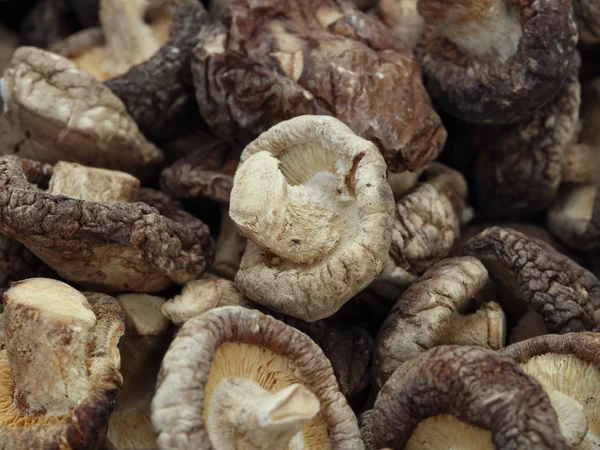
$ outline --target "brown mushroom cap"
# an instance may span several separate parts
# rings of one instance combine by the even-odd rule
[[[426,165],[438,155],[445,141],[446,133],[422,85],[418,63],[407,47],[378,21],[359,11],[348,2],[337,0],[266,0],[259,3],[246,0],[232,4],[222,22],[202,30],[192,63],[197,99],[202,116],[216,135],[234,136],[241,130],[257,134],[284,120],[306,114],[334,116],[349,126],[360,136],[375,143],[380,149],[391,171],[417,170]]]
[[[534,379],[526,374],[515,362],[490,350],[468,346],[442,346],[437,347],[406,362],[397,369],[379,393],[372,414],[372,435],[377,449],[386,446],[396,449],[436,449],[436,438],[446,447],[478,450],[492,448],[507,450],[538,449],[556,450],[568,448],[560,432],[557,416],[546,393]]]
[[[123,380],[119,371],[120,361],[118,343],[124,332],[124,318],[119,306],[113,298],[103,294],[85,293],[96,319],[93,331],[93,343],[90,347],[87,365],[89,369],[89,390],[82,401],[65,415],[53,416],[42,413],[34,414],[25,414],[20,411],[18,403],[13,402],[13,382],[10,371],[10,361],[5,350],[0,351],[0,447],[7,450],[58,448],[71,449],[96,448],[106,429],[109,417],[115,404]],[[20,283],[29,283],[29,279]],[[44,320],[42,315],[38,320]]]
[[[579,30],[579,38],[581,42],[592,44],[600,43],[600,4],[594,0],[573,0],[573,5]]]
[[[15,52],[10,65],[0,82],[0,95],[4,104],[0,121],[0,154],[17,153],[23,157],[56,164],[59,160],[71,161],[93,166],[126,171],[137,175],[147,175],[153,171],[163,158],[162,152],[145,139],[119,99],[106,87],[63,57],[37,48],[21,47]]]
[[[187,220],[181,224],[175,215],[175,221],[163,216],[154,208],[140,202],[128,204],[91,202],[43,192],[34,188],[30,183],[48,176],[43,173],[44,166],[12,156],[0,157],[0,232],[20,241],[64,278],[78,283],[97,286],[112,290],[135,290],[139,292],[151,292],[163,289],[173,282],[182,284],[200,274],[212,259],[214,250],[208,227],[187,213],[180,213]]]
[[[569,70],[567,79],[552,100],[534,112],[532,116],[523,119],[514,125],[487,127],[477,130],[478,141],[477,145],[481,148],[475,166],[475,190],[480,208],[489,216],[528,214],[548,208],[557,195],[567,158],[567,152],[576,131],[579,116],[580,94],[580,86],[578,78],[579,59],[578,57]]]
[[[405,361],[415,357],[433,347],[446,344],[477,345],[494,349],[503,347],[506,339],[504,317],[501,309],[495,304],[484,306],[474,313],[465,315],[460,313],[460,308],[484,288],[488,279],[487,269],[474,257],[462,257],[446,259],[434,265],[406,291],[394,306],[379,331],[374,358],[374,375],[380,388],[399,366]]]
[[[208,312],[187,322],[172,343],[163,361],[152,406],[152,423],[158,435],[158,445],[162,450],[175,449],[181,450],[203,448],[214,449],[215,431],[211,423],[215,415],[209,415],[213,399],[221,384],[239,377],[255,386],[270,392],[275,392],[298,383],[314,394],[320,403],[320,413],[300,431],[305,440],[315,440],[315,445],[329,446],[333,449],[361,450],[363,446],[355,417],[339,390],[330,364],[316,344],[301,332],[259,312],[239,307],[222,307]],[[240,398],[237,406],[244,401]]]
[[[514,123],[528,116],[551,99],[559,90],[567,75],[577,45],[577,29],[570,0],[557,0],[550,2],[506,0],[464,0],[448,2],[439,0],[419,0],[418,10],[429,25],[416,49],[423,68],[428,92],[447,111],[466,122],[502,124]]]
[[[80,67],[88,70],[107,86],[121,100],[144,134],[152,138],[163,138],[174,137],[180,130],[183,119],[195,110],[190,63],[192,50],[196,42],[196,36],[209,19],[200,1],[192,0],[161,0],[132,2],[123,0],[101,0],[100,14],[103,30],[95,29],[86,30],[73,36],[53,47],[53,51],[74,60]],[[118,67],[103,66],[106,71],[101,68],[104,61],[115,57],[117,52],[124,54]],[[145,19],[154,22],[154,32],[150,31]],[[122,21],[116,24],[115,17]],[[124,42],[130,36],[130,41]]]
[[[385,179],[386,167],[380,153],[373,144],[357,136],[339,120],[326,116],[301,116],[274,126],[246,147],[234,179],[229,214],[241,233],[249,239],[235,280],[241,291],[252,300],[289,315],[310,321],[330,316],[357,292],[367,286],[381,270],[388,255],[391,236],[393,204],[392,192]]]
[[[584,440],[577,448],[588,449],[595,449],[600,443],[600,334],[596,333],[581,332],[562,335],[544,335],[513,344],[503,349],[502,353],[512,358],[520,364],[525,372],[537,379],[546,391],[558,391],[569,396],[583,406],[583,410],[588,422],[589,431]]]
[[[488,270],[492,279],[500,284],[517,298],[530,304],[542,317],[550,332],[559,333],[592,330],[598,319],[595,315],[600,305],[600,284],[595,276],[564,255],[554,251],[548,246],[543,247],[523,234],[508,228],[490,227],[472,238],[463,247],[463,253],[474,256],[481,260]]]

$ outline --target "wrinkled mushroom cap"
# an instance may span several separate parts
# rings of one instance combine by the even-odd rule
[[[46,193],[36,189],[29,182],[48,180],[48,167],[12,156],[0,157],[0,178],[3,182],[0,191],[0,231],[22,243],[65,279],[110,290],[134,290],[140,292],[160,291],[174,282],[182,284],[200,274],[213,257],[213,243],[210,237],[208,227],[194,217],[180,211],[173,215],[174,221],[162,215],[154,208],[140,202],[127,204],[90,202]]]
[[[355,417],[339,390],[330,364],[317,345],[301,332],[259,312],[239,307],[225,307],[215,309],[186,322],[172,344],[163,361],[152,406],[152,421],[158,436],[158,445],[161,450],[176,449],[181,450],[202,448],[213,449],[215,436],[210,424],[217,417],[209,414],[213,397],[222,383],[239,377],[273,393],[298,382],[317,397],[320,403],[320,412],[301,432],[309,448],[313,439],[316,446],[327,445],[337,449],[360,450],[363,446]]]
[[[0,118],[0,153],[14,153],[43,162],[54,163],[60,160],[71,161],[93,166],[126,171],[138,175],[148,175],[163,159],[162,152],[144,138],[135,122],[127,112],[122,102],[106,87],[63,57],[37,48],[21,47],[15,52],[9,68],[5,72],[2,81],[3,114]]]
[[[249,240],[235,281],[243,293],[253,300],[289,315],[311,321],[332,315],[351,297],[370,283],[381,270],[388,254],[391,237],[393,197],[385,178],[386,164],[374,145],[357,136],[346,126],[336,119],[322,116],[303,116],[281,123],[264,133],[244,150],[234,180],[229,214],[241,233]]]

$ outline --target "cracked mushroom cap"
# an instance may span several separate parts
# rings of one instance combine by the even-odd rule
[[[425,27],[425,22],[423,18],[419,13],[417,9],[418,0],[379,0],[374,9],[374,15],[396,34],[408,47],[414,48],[418,42]]]
[[[475,345],[492,349],[502,348],[506,340],[506,326],[504,313],[498,304],[492,302],[483,304],[481,308],[472,313],[464,314],[461,310],[477,293],[483,290],[488,280],[487,270],[476,258],[470,257],[444,259],[433,266],[406,291],[394,306],[379,331],[374,358],[374,372],[378,387],[382,386],[402,363],[415,357],[433,347],[447,344]]]
[[[325,116],[303,116],[280,123],[263,134],[244,149],[234,180],[229,214],[241,233],[249,239],[235,280],[241,291],[252,300],[286,314],[312,322],[330,316],[355,294],[369,284],[380,272],[388,256],[392,226],[393,196],[386,179],[386,165],[377,148],[371,143],[357,136],[339,120]]]
[[[556,94],[566,78],[577,45],[577,29],[570,0],[556,0],[551,2],[506,0],[418,0],[418,11],[425,19],[428,25],[416,50],[421,62],[428,92],[446,111],[466,122],[496,124],[514,123],[530,115]]]
[[[380,22],[355,8],[351,3],[338,0],[267,0],[259,2],[244,0],[232,4],[222,22],[205,28],[201,31],[192,64],[197,100],[203,118],[215,134],[222,136],[234,136],[244,131],[255,135],[284,120],[307,114],[334,116],[349,126],[360,136],[376,144],[393,172],[417,171],[437,157],[445,141],[446,133],[422,85],[419,64],[408,48]]]
[[[475,184],[479,207],[488,215],[494,216],[505,215],[528,214],[547,209],[555,199],[562,181],[574,182],[581,177],[580,170],[572,164],[579,158],[590,159],[581,154],[586,148],[577,146],[572,142],[576,136],[581,99],[578,75],[579,57],[571,66],[567,79],[553,99],[529,116],[512,125],[482,127],[476,133],[477,145],[480,149],[475,165]],[[583,165],[583,170],[589,163]]]
[[[124,318],[118,305],[113,298],[103,294],[81,293],[60,281],[41,278],[33,278],[16,283],[4,294],[6,350],[0,351],[0,447],[7,450],[28,449],[95,449],[104,433],[122,384],[118,343],[124,332]]]
[[[463,253],[474,256],[481,260],[488,270],[491,278],[518,299],[527,303],[539,313],[551,333],[564,333],[572,331],[592,330],[600,318],[600,283],[594,275],[567,257],[546,246],[541,245],[525,235],[509,228],[503,228],[494,226],[487,229],[470,239],[463,247]]]
[[[509,356],[519,363],[525,372],[536,379],[551,396],[557,391],[566,396],[577,404],[587,419],[587,433],[579,434],[579,439],[571,442],[572,448],[587,450],[600,448],[600,334],[596,333],[581,332],[562,335],[547,335],[535,337],[509,346],[502,350],[503,354]],[[567,435],[570,431],[565,429],[563,434]]]
[[[216,141],[180,159],[162,171],[160,178],[161,189],[172,197],[182,199],[206,198],[219,202],[228,203],[230,199],[230,194],[233,184],[233,179],[239,160],[240,152],[229,143],[221,141]]]
[[[51,49],[72,60],[78,66],[106,85],[121,100],[144,134],[153,139],[173,138],[181,129],[181,123],[196,110],[190,65],[192,50],[196,43],[196,36],[209,19],[201,2],[196,0],[100,0],[99,17],[102,28],[88,29],[73,35]]]
[[[246,449],[283,450],[291,442],[293,448],[322,448],[359,450],[364,448],[355,416],[338,389],[330,363],[316,344],[301,332],[267,315],[240,307],[225,307],[212,310],[187,322],[172,343],[163,361],[152,406],[152,420],[160,450],[212,449],[231,448],[243,445]]]
[[[87,165],[125,171],[142,176],[151,174],[163,157],[162,152],[144,138],[133,119],[127,112],[122,102],[105,86],[61,56],[34,47],[21,47],[15,53],[8,68],[0,82],[0,102],[3,106],[0,118],[0,154],[18,154],[19,156],[53,164],[60,160],[76,162]]]
[[[51,193],[40,190],[30,183],[47,183],[53,167],[12,156],[0,157],[0,232],[22,243],[63,278],[85,285],[97,286],[114,291],[134,290],[140,292],[161,291],[173,282],[182,284],[200,274],[213,258],[213,243],[207,226],[187,213],[179,211],[170,218],[160,214],[158,210],[142,202],[126,203],[106,202],[106,198],[86,197],[67,197],[55,191]],[[103,197],[105,190],[88,191]],[[110,177],[118,182],[121,177]]]
[[[394,373],[379,393],[371,415],[370,430],[363,430],[363,434],[370,432],[376,449],[387,446],[394,449],[431,450],[454,448],[464,450],[520,450],[524,449],[549,450],[567,450],[564,438],[561,434],[556,413],[547,394],[535,380],[524,372],[514,361],[491,350],[470,346],[442,346],[430,350],[402,364]]]
[[[591,44],[595,44],[600,43],[600,4],[594,0],[573,0],[573,5],[579,31],[579,40],[584,43]]]

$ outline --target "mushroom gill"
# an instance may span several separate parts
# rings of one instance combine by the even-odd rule
[[[413,433],[406,447],[406,450],[493,450],[492,436],[490,431],[468,424],[449,414],[444,414],[436,416],[430,417],[419,423],[416,429]]]

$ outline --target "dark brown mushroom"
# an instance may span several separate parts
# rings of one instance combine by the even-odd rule
[[[391,171],[417,170],[427,164],[438,155],[447,136],[421,82],[419,66],[408,48],[382,24],[342,0],[269,0],[258,3],[246,0],[232,4],[222,22],[205,28],[201,32],[192,65],[195,81],[197,99],[202,116],[216,135],[233,136],[242,131],[257,134],[283,120],[306,114],[335,116],[364,138],[373,142],[379,147]]]
[[[376,449],[386,446],[396,450],[407,448],[413,450],[445,448],[454,448],[478,450],[498,449],[507,450],[567,450],[565,440],[560,431],[557,415],[548,396],[538,383],[509,358],[490,350],[469,346],[441,346],[430,350],[406,362],[397,369],[379,393],[370,420],[372,438]]]
[[[566,78],[577,45],[577,29],[570,0],[557,0],[550,2],[507,0],[419,0],[418,11],[426,19],[427,27],[416,50],[422,65],[428,91],[446,111],[467,122],[502,124],[514,123],[527,117],[550,100],[558,91]]]
[[[179,212],[172,220],[162,215],[155,209],[143,203],[108,203],[49,194],[29,184],[41,180],[49,181],[51,167],[12,156],[0,157],[0,232],[18,240],[65,279],[86,285],[99,286],[106,290],[148,292],[163,290],[173,282],[182,284],[200,274],[213,258],[214,246],[207,226],[187,213]],[[101,196],[103,189],[97,189]]]

